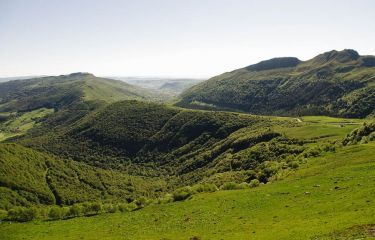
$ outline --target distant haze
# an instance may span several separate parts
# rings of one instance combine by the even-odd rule
[[[319,53],[334,49],[341,50],[347,48],[355,49],[362,55],[375,55],[375,0],[316,0],[312,1],[290,0],[193,0],[186,1],[166,0],[153,1],[149,0],[112,0],[102,1],[80,0],[0,0],[0,77],[39,75],[57,75],[75,72],[90,72],[99,76],[164,76],[190,78],[206,78],[269,58],[283,56],[294,56],[303,60],[311,58]]]

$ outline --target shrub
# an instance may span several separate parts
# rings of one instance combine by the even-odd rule
[[[82,211],[82,207],[76,204],[75,204],[71,206],[70,206],[69,210],[67,214],[68,217],[76,217],[80,216],[80,215]]]
[[[105,212],[110,213],[115,213],[117,210],[118,209],[116,205],[111,204],[108,204],[104,205],[104,208]]]
[[[297,169],[299,166],[298,162],[297,161],[293,161],[293,162],[288,163],[288,166],[293,169]]]
[[[243,182],[239,184],[239,189],[244,189],[249,188],[249,184],[245,182]]]
[[[17,208],[16,208],[9,210],[7,219],[12,221],[16,221],[23,222],[30,221],[36,218],[37,214],[37,210],[34,208],[27,208],[19,207]]]
[[[256,178],[257,175],[255,171],[253,170],[246,170],[244,173],[246,177],[246,181],[251,181],[251,180]]]
[[[172,202],[174,201],[173,196],[172,194],[166,194],[165,196],[157,199],[157,203],[159,204],[163,204]]]
[[[241,185],[234,182],[226,182],[228,183],[224,183],[220,188],[220,189],[225,190],[232,190],[240,189],[244,188],[240,186]]]
[[[305,158],[312,157],[316,157],[320,155],[321,151],[321,149],[319,148],[312,148],[314,149],[309,149],[303,153],[303,155]]]
[[[173,196],[173,200],[176,201],[181,201],[186,199],[190,197],[193,193],[191,187],[187,186],[188,187],[185,187],[178,189],[175,190],[172,195]]]
[[[103,206],[102,205],[101,203],[97,202],[93,203],[92,203],[90,208],[92,212],[95,212],[93,213],[97,214],[102,211]]]
[[[129,211],[133,211],[139,209],[139,206],[134,202],[130,202],[132,203],[127,204],[127,210]]]
[[[249,186],[252,188],[257,187],[261,184],[260,183],[258,179],[254,179],[250,181]]]
[[[0,208],[0,221],[5,220],[3,219],[7,219],[6,218],[8,214],[9,213],[5,210],[1,210]]]
[[[217,186],[214,184],[206,183],[202,183],[204,184],[197,184],[195,185],[191,188],[192,192],[196,193],[209,192],[214,192],[218,190]]]
[[[144,197],[140,197],[140,198],[134,201],[135,203],[138,207],[138,208],[142,208],[148,205],[150,202],[147,198]]]
[[[62,219],[64,216],[64,212],[62,208],[60,207],[56,207],[56,206],[51,208],[48,215],[49,219],[54,220]]]
[[[118,209],[122,212],[126,212],[129,211],[128,206],[128,204],[127,203],[123,203],[118,205]]]
[[[39,211],[39,217],[42,219],[46,219],[48,218],[49,210],[48,208],[39,208],[38,213]]]

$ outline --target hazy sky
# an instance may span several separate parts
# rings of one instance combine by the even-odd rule
[[[284,56],[295,56],[303,60],[311,58],[319,53],[334,49],[354,48],[362,55],[375,55],[375,0],[209,0],[101,0],[0,0],[0,76],[41,75],[57,75],[80,71],[91,72],[97,75],[206,77],[249,65],[268,58]]]

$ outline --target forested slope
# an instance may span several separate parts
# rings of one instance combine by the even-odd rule
[[[326,52],[306,61],[301,61],[292,57],[271,59],[217,76],[190,88],[183,93],[177,105],[192,108],[215,109],[227,109],[265,115],[322,115],[363,118],[374,114],[375,96],[375,56],[360,56],[355,50],[343,50]]]

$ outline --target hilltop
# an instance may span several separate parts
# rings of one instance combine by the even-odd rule
[[[21,80],[16,80],[0,83],[0,112],[21,111],[29,111],[44,107],[58,109],[74,104],[80,101],[98,101],[111,102],[128,99],[148,100],[153,98],[152,94],[146,90],[142,89],[120,81],[96,77],[93,74],[80,72],[67,75],[44,77]]]
[[[55,128],[66,122],[75,122],[90,112],[101,107],[116,101],[135,99],[145,101],[161,101],[161,97],[147,90],[116,80],[96,77],[92,74],[88,73],[74,73],[67,75],[55,76],[16,80],[0,83],[0,141],[12,137],[22,135],[32,128],[48,119],[51,128],[52,121]]]
[[[276,58],[268,60],[220,75],[194,86],[182,93],[181,99],[176,105],[190,108],[213,109],[223,109],[247,112],[255,114],[270,115],[300,116],[305,115],[324,115],[346,117],[355,117],[362,118],[367,116],[374,115],[375,95],[375,56],[361,56],[354,50],[347,49],[342,51],[332,51],[321,54],[307,61],[302,61],[294,57]]]

